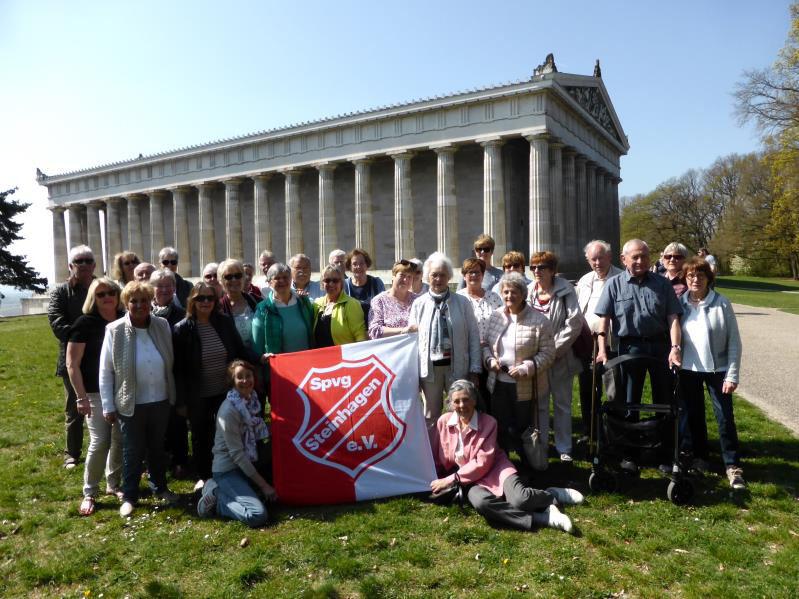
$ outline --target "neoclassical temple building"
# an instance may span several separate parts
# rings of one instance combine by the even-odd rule
[[[173,244],[181,255],[181,274],[197,278],[204,264],[231,256],[254,262],[261,250],[270,249],[282,260],[303,251],[320,267],[334,248],[364,247],[373,257],[378,269],[389,269],[396,259],[442,251],[458,263],[470,253],[474,237],[485,231],[496,239],[496,258],[511,248],[528,253],[548,248],[561,257],[561,272],[585,271],[581,248],[586,241],[599,236],[619,248],[618,191],[621,158],[630,147],[596,65],[593,76],[558,73],[552,55],[526,80],[361,111],[57,175],[36,174],[38,182],[48,188],[53,227],[56,280],[67,278],[67,248],[85,242],[110,265],[114,254],[126,248],[155,263],[159,248]]]

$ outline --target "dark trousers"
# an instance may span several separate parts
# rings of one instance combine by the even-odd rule
[[[581,416],[585,436],[590,436],[591,427],[592,395],[593,370],[594,365],[591,360],[583,361],[583,370],[578,374],[580,396]],[[597,372],[596,382],[595,386],[596,398],[594,432],[595,439],[598,432],[598,416],[600,403],[603,393],[603,389],[601,372]],[[607,356],[609,360],[615,358],[617,354],[613,351],[607,350]]]
[[[208,397],[196,398],[189,409],[189,423],[191,428],[192,452],[194,463],[198,477],[204,480],[211,478],[212,452],[216,427],[216,418],[218,410],[226,394]]]
[[[627,363],[621,365],[621,374],[625,383],[627,403],[640,403],[647,373],[649,373],[653,403],[664,404],[670,403],[672,390],[668,359],[670,348],[669,343],[665,340],[656,342],[630,338],[621,338],[619,350],[619,355],[647,355],[655,358],[655,362]],[[638,413],[629,415],[631,420],[638,421]]]
[[[491,400],[491,414],[497,420],[498,432],[497,436],[499,445],[506,453],[512,451],[520,451],[522,447],[521,435],[530,425],[532,421],[532,411],[533,407],[531,401],[517,401],[517,387],[515,383],[507,383],[496,381]]]
[[[150,483],[156,494],[167,490],[166,473],[167,463],[164,444],[169,415],[170,405],[168,399],[157,402],[136,405],[133,416],[119,416],[121,430],[123,441],[123,463],[122,488],[125,500],[136,504],[139,494],[139,486],[144,460],[146,456]]]
[[[172,466],[186,466],[188,459],[188,427],[186,417],[182,416],[177,413],[176,408],[172,405],[170,412],[166,435],[165,446],[166,451],[171,454]]]
[[[718,427],[722,457],[726,467],[739,465],[739,444],[733,411],[732,394],[721,393],[726,372],[705,373],[682,370],[680,374],[680,387],[684,409],[680,420],[681,446],[682,451],[693,452],[694,456],[706,460],[708,456],[708,437],[705,413],[704,387],[707,386]]]
[[[77,398],[74,390],[67,375],[62,376],[65,393],[65,430],[66,436],[65,457],[70,456],[77,461],[80,457],[82,449],[84,416],[78,413],[77,408]]]

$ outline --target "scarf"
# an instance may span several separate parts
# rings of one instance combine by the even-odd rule
[[[239,413],[244,424],[242,432],[242,440],[245,452],[248,458],[252,462],[258,461],[257,441],[269,438],[270,434],[267,426],[260,414],[261,405],[254,390],[249,400],[245,400],[236,389],[231,389],[227,394],[226,398],[234,409]]]
[[[157,306],[153,300],[151,310],[151,314],[155,316],[161,317],[168,320],[168,318],[172,311],[175,304],[175,296],[172,300],[167,306]]]
[[[437,294],[432,291],[429,292],[435,303],[433,314],[431,318],[430,353],[430,360],[436,365],[446,365],[450,363],[452,352],[452,346],[448,321],[448,306],[447,301],[450,295],[449,288],[442,294]]]

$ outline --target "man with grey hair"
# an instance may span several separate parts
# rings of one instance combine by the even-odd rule
[[[185,308],[187,305],[187,300],[192,288],[192,283],[184,279],[178,274],[178,270],[179,256],[177,251],[174,247],[168,246],[161,249],[159,253],[159,261],[162,268],[166,268],[173,272],[175,276],[176,296],[179,305]]]
[[[77,465],[82,449],[84,417],[77,411],[77,397],[69,379],[66,367],[66,350],[72,325],[82,313],[82,308],[92,281],[96,263],[92,249],[85,245],[81,245],[71,248],[69,254],[69,279],[55,288],[51,294],[48,309],[48,318],[52,331],[59,341],[59,353],[55,375],[62,377],[65,393],[65,419],[66,445],[64,455],[64,467],[71,470]]]
[[[135,280],[141,282],[149,282],[150,277],[156,269],[154,265],[150,263],[146,262],[142,262],[135,267],[133,272]]]
[[[626,403],[631,404],[640,404],[647,371],[650,377],[653,403],[662,404],[670,403],[670,386],[669,367],[681,365],[681,335],[680,316],[683,311],[671,285],[665,278],[650,271],[650,251],[647,243],[639,239],[631,239],[624,244],[622,258],[626,270],[606,283],[595,309],[595,314],[600,317],[598,335],[604,340],[612,328],[619,341],[618,355],[640,355],[651,356],[657,360],[657,364],[628,363],[621,366],[622,388],[626,389]],[[608,360],[607,343],[601,342],[595,362],[605,364]],[[637,471],[637,466],[630,455],[622,461],[622,468],[629,471]],[[639,412],[627,414],[630,420],[637,420]]]
[[[346,260],[346,252],[341,249],[335,249],[330,252],[328,259],[330,265],[334,266],[338,266],[344,273],[344,268]]]
[[[612,257],[612,249],[610,244],[602,240],[595,239],[587,243],[584,248],[585,257],[591,270],[580,278],[576,287],[579,307],[592,333],[598,333],[600,319],[594,312],[607,280],[624,272],[611,263]],[[591,431],[591,410],[593,375],[593,366],[588,359],[579,375],[581,415],[585,430],[582,442],[586,441]],[[599,337],[597,341],[604,344],[609,358],[615,357],[618,343],[614,338],[612,329],[606,337]],[[601,376],[596,376],[596,391],[597,403],[602,396],[602,385]]]
[[[324,294],[319,282],[311,280],[311,259],[306,255],[301,253],[295,255],[290,259],[289,264],[292,274],[292,289],[300,296],[306,296],[312,300],[322,297]]]
[[[269,250],[263,250],[260,254],[258,260],[258,267],[262,275],[260,275],[253,277],[253,284],[259,287],[264,298],[266,297],[270,289],[267,274],[271,266],[277,262],[273,252]]]

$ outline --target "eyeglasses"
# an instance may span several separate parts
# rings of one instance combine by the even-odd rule
[[[702,272],[692,272],[687,274],[686,275],[685,279],[706,279],[708,278],[706,274]]]
[[[213,302],[215,301],[215,296],[213,295],[199,295],[195,296],[195,301],[200,303]]]
[[[482,247],[476,247],[475,250],[476,253],[489,253],[493,252],[493,248],[485,246],[480,246]]]
[[[525,265],[521,264],[503,264],[503,268],[504,270],[515,269],[519,269],[524,270]]]
[[[93,258],[77,258],[73,260],[73,264],[76,265],[91,265],[95,262]]]
[[[664,254],[663,258],[668,261],[672,260],[676,261],[685,259],[685,256],[678,254]]]
[[[116,290],[110,290],[108,291],[100,291],[95,293],[95,298],[98,299],[102,299],[108,296],[114,297],[118,295]]]
[[[484,274],[479,270],[472,270],[464,273],[464,276],[478,276],[482,274]]]
[[[242,279],[243,275],[239,272],[240,273],[232,273],[224,275],[223,277],[225,281],[238,280]]]
[[[207,274],[202,277],[206,280],[217,280],[217,274],[215,273],[211,273],[213,274]]]
[[[163,266],[169,266],[169,265],[173,266],[177,266],[178,264],[178,260],[174,259],[175,260],[162,260],[161,262]]]
[[[122,262],[122,265],[126,267],[131,266],[135,266],[139,264],[140,262],[139,260],[136,260],[132,261],[126,261]]]
[[[150,301],[146,298],[130,298],[127,303],[135,306],[144,305],[149,305]]]
[[[546,270],[550,268],[549,265],[543,264],[538,264],[536,265],[531,265],[531,270],[535,271],[542,270]]]
[[[332,284],[337,284],[342,282],[342,279],[338,278],[324,278],[322,282],[329,285]]]

